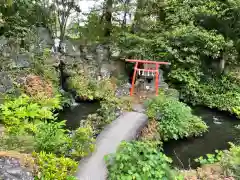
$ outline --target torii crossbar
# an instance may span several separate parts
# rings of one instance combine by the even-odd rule
[[[159,68],[161,64],[164,65],[170,65],[170,63],[168,62],[161,62],[146,60],[140,60],[130,59],[126,59],[127,62],[130,62],[135,63],[133,76],[132,80],[132,84],[130,92],[130,96],[132,96],[134,91],[134,87],[136,76],[137,71],[150,72],[156,73],[155,80],[156,96],[158,96],[158,92],[159,78]],[[155,69],[153,68],[149,68],[139,69],[138,66],[140,63],[145,64],[155,64]]]

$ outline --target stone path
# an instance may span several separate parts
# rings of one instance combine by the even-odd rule
[[[124,140],[128,141],[134,139],[140,130],[146,125],[147,121],[147,117],[145,114],[138,112],[126,112],[118,118],[105,128],[103,132],[98,136],[97,140],[97,144],[95,152],[88,158],[81,161],[76,176],[79,180],[106,180],[107,174],[107,169],[104,160],[104,156],[111,153],[114,153],[121,142]]]

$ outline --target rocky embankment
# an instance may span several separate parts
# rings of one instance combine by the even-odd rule
[[[20,161],[16,158],[8,157],[4,156],[6,157],[0,157],[0,179],[3,180],[34,180],[32,173],[25,168],[21,166]]]

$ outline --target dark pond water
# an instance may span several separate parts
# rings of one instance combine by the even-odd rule
[[[235,127],[236,125],[240,124],[240,120],[239,120],[234,117],[230,116],[225,113],[213,110],[206,108],[198,107],[193,110],[194,114],[200,116],[206,122],[209,127],[209,131],[201,137],[187,139],[181,140],[172,140],[168,142],[164,143],[164,151],[167,155],[173,159],[173,165],[179,168],[189,169],[190,168],[196,168],[199,164],[193,161],[194,159],[209,153],[214,153],[216,149],[223,150],[229,148],[228,142],[237,142],[237,138],[240,138],[240,130]]]
[[[87,118],[88,115],[91,114],[96,113],[96,112],[100,107],[100,103],[98,102],[82,102],[72,107],[66,108],[62,111],[59,114],[59,119],[62,120],[66,120],[66,125],[68,129],[72,130],[77,129],[80,125],[80,121]]]

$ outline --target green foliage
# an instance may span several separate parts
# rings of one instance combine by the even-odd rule
[[[73,131],[73,135],[71,135],[67,134],[68,130],[66,130],[65,125],[65,121],[60,121],[62,122],[46,122],[42,123],[37,126],[38,129],[35,134],[34,138],[35,150],[38,152],[43,151],[47,153],[52,153],[64,155],[75,159],[76,158],[81,158],[86,156],[93,151],[95,147],[94,142],[95,144],[95,140],[93,137],[93,131],[91,127],[92,126],[87,126],[79,127],[77,130]]]
[[[91,127],[92,126],[86,126],[84,127],[79,127],[76,131],[75,129],[74,133],[68,143],[69,143],[69,145],[71,153],[70,152],[71,157],[76,158],[81,158],[86,156],[90,154],[89,153],[93,152],[95,147],[95,140],[93,137],[93,131]]]
[[[33,153],[34,158],[35,156],[37,167],[38,165],[38,174],[36,175],[38,179],[43,180],[41,179],[52,180],[64,180],[69,179],[73,180],[73,178],[71,177],[75,172],[77,168],[78,163],[68,158],[62,157],[56,157],[56,155],[49,153],[41,152],[39,153]]]
[[[13,2],[11,1],[13,0],[4,0],[0,2],[0,4],[4,5],[5,6],[11,6]]]
[[[93,128],[95,135],[101,132],[105,125],[106,125],[110,123],[114,120],[116,119],[116,111],[122,111],[120,110],[130,109],[130,102],[126,99],[119,98],[115,96],[115,86],[111,81],[110,79],[105,79],[98,81],[91,78],[87,78],[87,76],[78,75],[78,76],[72,78],[70,82],[70,87],[76,89],[77,93],[80,97],[81,98],[86,100],[88,99],[92,100],[95,99],[100,100],[100,105],[102,106],[98,110],[96,114],[89,115],[87,119],[86,118],[86,122],[90,123]]]
[[[93,43],[97,43],[102,42],[104,37],[103,24],[99,23],[100,17],[97,13],[93,12],[90,12],[87,18],[87,20],[85,26],[80,26],[80,24],[75,22],[74,21],[72,25],[70,25],[70,29],[68,31],[69,36],[74,39],[76,38],[80,38],[85,41]],[[89,29],[94,29],[94,31],[89,31]]]
[[[85,127],[81,127],[77,129],[73,136],[70,136],[65,126],[65,121],[57,122],[55,116],[57,116],[53,113],[54,107],[59,108],[59,99],[48,99],[38,103],[26,95],[23,95],[13,100],[8,100],[4,102],[1,106],[2,116],[2,122],[6,125],[8,134],[10,136],[4,136],[2,143],[2,147],[4,146],[10,149],[18,149],[29,152],[29,148],[38,152],[43,151],[47,153],[53,153],[65,155],[70,156],[74,158],[80,158],[86,156],[94,150],[94,146],[93,131],[90,126]],[[31,137],[30,139],[27,137]]]
[[[43,100],[39,103],[35,102],[29,97],[25,95],[21,95],[21,96],[15,99],[11,100],[7,100],[0,106],[1,114],[2,112],[1,119],[6,126],[7,127],[7,131],[11,134],[22,134],[26,132],[31,132],[33,133],[36,129],[36,124],[41,121],[48,119],[53,121],[55,117],[52,111],[56,108],[59,108],[59,101],[55,98]]]
[[[5,135],[7,134],[0,136],[0,150],[5,151],[15,151],[27,153],[32,153],[30,152],[34,151],[34,137],[29,135],[19,136],[21,135]]]
[[[239,179],[240,177],[240,146],[235,145],[231,143],[230,142],[231,148],[227,151],[225,152],[222,158],[221,162],[220,162],[225,171],[225,172],[227,175],[235,177],[237,179]]]
[[[225,152],[221,151],[216,150],[215,152],[217,153],[213,154],[208,154],[207,153],[206,158],[202,157],[202,156],[194,160],[197,162],[201,164],[201,165],[208,164],[213,164],[221,161],[224,154],[224,153]]]
[[[128,143],[124,141],[119,147],[115,155],[107,155],[106,159],[108,166],[109,173],[108,178],[110,180],[114,180],[127,179],[131,180],[135,179],[137,180],[144,179],[174,179],[174,175],[170,167],[171,159],[166,156],[161,152],[157,149],[157,144],[152,142],[145,142],[136,141]]]
[[[68,176],[67,175],[66,180],[78,180],[76,177],[72,176]]]
[[[239,65],[239,36],[240,32],[238,27],[240,22],[239,19],[240,6],[238,0],[225,1],[213,0],[197,1],[191,0],[187,1],[181,0],[170,0],[166,1],[148,1],[148,3],[141,1],[142,5],[136,12],[140,18],[135,20],[140,28],[133,33],[127,29],[120,33],[118,37],[118,46],[121,48],[123,56],[136,57],[143,59],[157,59],[171,62],[171,70],[168,75],[168,82],[181,92],[181,98],[189,103],[200,104],[228,111],[235,114],[239,115],[239,108],[238,91],[236,87],[238,83],[230,81],[226,82],[229,77],[225,75],[229,68],[231,72],[233,66]],[[146,16],[150,14],[156,17],[156,21],[152,21],[150,26],[143,26],[150,21]],[[132,28],[136,28],[133,23]],[[162,52],[166,55],[161,56]],[[155,6],[150,5],[155,3]]]
[[[223,111],[227,111],[238,116],[239,116],[240,99],[240,94],[238,82],[234,81],[234,79],[229,76],[225,75],[217,79],[216,78],[212,78],[207,80],[203,83],[196,83],[195,85],[191,86],[187,86],[182,93],[183,97],[185,101],[190,102],[194,104],[202,104],[207,106],[211,108],[216,108]]]
[[[37,125],[37,129],[34,136],[34,141],[35,149],[37,152],[44,151],[47,153],[58,153],[60,152],[62,147],[67,143],[68,143],[69,138],[67,134],[66,135],[67,130],[63,129],[65,128],[65,121],[57,122],[53,122],[55,121],[51,122],[41,122],[41,123]]]
[[[49,5],[48,1],[36,0],[38,1],[24,0],[15,1],[13,0],[3,0],[3,3],[1,0],[0,4],[4,3],[5,4],[0,6],[0,11],[3,15],[3,19],[5,22],[1,30],[1,34],[2,34],[8,37],[10,36],[14,37],[18,40],[21,40],[20,39],[25,41],[27,37],[29,32],[33,30],[36,26],[41,26],[46,27],[50,29],[54,24],[54,15],[52,7],[48,6]]]
[[[34,68],[32,70],[34,75],[35,74],[36,74],[42,77],[46,80],[50,80],[53,85],[57,87],[59,86],[59,73],[54,66],[49,66],[49,64],[53,64],[56,60],[54,60],[51,56],[51,49],[47,48],[44,49],[42,54],[35,55],[34,53],[34,57],[31,63],[32,63]]]
[[[71,88],[76,89],[77,93],[77,95],[81,97],[83,99],[88,99],[93,100],[95,97],[95,92],[97,88],[97,81],[95,80],[89,80],[88,78],[83,75],[77,75],[79,76],[74,76],[69,79],[70,82],[69,85]]]
[[[162,139],[164,140],[184,138],[185,137],[197,136],[207,131],[207,125],[198,117],[193,115],[191,111],[191,108],[175,99],[176,98],[166,97],[163,94],[149,101],[147,105],[147,114],[150,119],[154,119],[158,121],[159,122],[158,126],[158,130]]]
[[[81,74],[76,75],[78,76],[74,76],[70,78],[70,82],[69,84],[71,88],[76,89],[78,96],[79,96],[84,99],[91,99],[89,100],[98,99],[108,99],[112,98],[115,94],[114,93],[114,89],[112,83],[111,84],[110,80],[104,80],[98,81]]]

